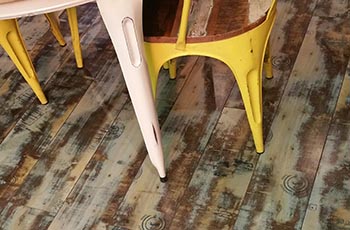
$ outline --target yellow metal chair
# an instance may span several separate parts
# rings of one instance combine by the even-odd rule
[[[32,89],[39,100],[42,104],[46,104],[47,100],[41,88],[34,68],[30,58],[25,47],[22,37],[19,30],[18,24],[16,19],[7,19],[5,20],[0,20],[0,44],[4,49],[7,53],[25,79]],[[83,66],[79,36],[77,21],[76,7],[67,9],[67,13],[71,30],[73,45],[78,69]],[[59,29],[59,24],[57,16],[55,13],[49,13],[45,15],[48,20],[50,24],[51,30],[61,46],[65,45],[64,39]]]
[[[220,17],[225,20],[222,25],[229,25],[226,29],[219,29],[212,25],[209,20],[208,25],[209,31],[202,36],[188,36],[187,31],[191,6],[191,0],[143,0],[143,7],[145,48],[149,72],[151,79],[153,95],[155,98],[159,70],[162,66],[169,69],[171,78],[175,78],[176,58],[188,55],[200,55],[215,58],[227,64],[234,74],[240,90],[255,144],[256,150],[259,154],[264,151],[262,126],[262,69],[264,65],[267,77],[272,77],[272,69],[269,52],[265,52],[268,45],[268,40],[276,14],[276,1],[272,0],[263,15],[250,22],[246,14],[236,22],[228,21],[230,17]],[[150,105],[153,101],[152,98],[142,97],[144,98],[134,98],[133,103],[137,114],[143,114],[137,118],[144,134],[144,138],[152,161],[156,166],[162,182],[166,181],[166,177],[156,116]],[[235,1],[234,5],[232,1],[203,0],[194,2],[198,4],[205,1],[209,1],[210,13],[218,16],[226,6],[229,11],[229,15],[235,17],[238,13],[248,14],[250,1],[245,0]],[[126,78],[129,90],[134,86],[130,78]],[[133,91],[138,90],[146,90],[138,85]],[[130,23],[131,18],[127,17],[123,19]],[[143,85],[146,79],[138,79]],[[130,61],[126,54],[124,62]],[[270,0],[257,0],[255,2],[261,2]],[[133,67],[138,68],[130,60]],[[222,9],[215,9],[218,5]],[[76,27],[76,22],[71,27]],[[129,58],[133,57],[129,52]],[[133,46],[128,48],[134,48],[138,45]],[[126,41],[120,39],[121,43]]]
[[[232,71],[235,77],[240,90],[257,152],[260,153],[264,152],[262,121],[262,71],[264,59],[268,77],[272,77],[272,68],[269,56],[264,57],[265,51],[268,46],[268,40],[275,17],[276,11],[276,0],[271,0],[267,11],[253,21],[249,21],[249,17],[247,15],[251,9],[250,0],[235,1],[235,4],[229,1],[212,1],[208,5],[212,8],[208,9],[211,14],[206,25],[208,30],[204,32],[200,30],[198,36],[192,34],[188,34],[190,10],[192,6],[191,12],[197,12],[194,5],[191,6],[191,0],[186,0],[175,3],[178,9],[175,14],[170,11],[175,7],[168,2],[164,7],[164,1],[156,0],[148,0],[153,2],[152,8],[145,9],[144,16],[145,47],[154,96],[156,95],[156,89],[159,70],[162,66],[169,67],[174,77],[174,64],[168,65],[168,61],[174,62],[177,57],[189,55],[200,55],[215,58],[225,63]],[[160,21],[155,22],[155,11],[160,15]],[[218,15],[225,10],[229,13],[224,17]],[[164,20],[166,17],[173,18],[172,23]],[[201,16],[199,24],[204,20]],[[204,0],[201,3],[195,2],[197,4],[204,4]],[[192,19],[190,23],[194,24]]]

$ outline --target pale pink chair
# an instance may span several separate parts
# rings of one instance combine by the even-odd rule
[[[147,65],[144,53],[142,25],[142,0],[96,0],[99,9],[117,54],[125,80],[135,111],[141,130],[151,161],[156,168],[162,181],[166,180],[160,132],[151,86]],[[90,2],[94,2],[91,0],[0,0],[0,20],[5,20],[40,14],[45,14],[70,8]],[[39,84],[36,84],[37,89],[42,92]],[[31,78],[36,77],[32,72]]]

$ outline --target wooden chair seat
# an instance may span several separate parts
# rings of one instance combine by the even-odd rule
[[[189,43],[203,42],[224,39],[230,37],[236,36],[250,30],[265,21],[267,12],[271,4],[271,0],[257,0],[253,1],[243,0],[193,0],[191,3],[191,8],[188,21],[188,29],[186,42]],[[144,0],[143,9],[143,25],[145,41],[150,42],[170,42],[175,43],[178,37],[177,36],[179,29],[180,20],[183,4],[183,0]]]

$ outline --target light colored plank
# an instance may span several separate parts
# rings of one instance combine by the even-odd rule
[[[123,109],[113,124],[108,131],[104,141],[98,149],[89,163],[81,177],[57,214],[50,227],[50,229],[98,229],[106,229],[109,221],[114,215],[113,209],[118,207],[123,199],[123,194],[127,192],[129,186],[136,174],[145,157],[144,144],[131,103],[128,103]]]
[[[47,229],[54,216],[49,213],[45,211],[30,208],[21,206],[20,207],[16,207],[9,204],[7,208],[9,210],[2,210],[10,215],[1,218],[3,223],[1,226],[1,229],[16,230],[43,230]],[[16,209],[10,211],[9,209]],[[15,219],[17,221],[11,221]],[[5,217],[4,222],[3,221]]]
[[[320,166],[310,198],[303,225],[303,229],[312,229],[316,230],[331,229],[348,229],[350,226],[350,206],[349,208],[350,180],[349,176],[350,174],[349,164],[350,160],[350,126],[343,124],[334,124],[332,127],[326,143]]]
[[[103,68],[98,79],[89,89],[64,124],[49,147],[45,150],[45,154],[39,159],[24,182],[11,201],[20,207],[24,205],[29,207],[38,209],[52,213],[56,213],[63,204],[64,201],[104,137],[108,129],[116,116],[127,100],[127,95],[123,93],[125,89],[121,72],[117,67],[116,58],[105,61],[105,65],[109,68]],[[17,216],[3,211],[1,216]],[[16,222],[18,220],[14,219],[6,221]],[[7,210],[9,211],[16,211],[17,209]]]
[[[207,26],[211,13],[211,11],[213,7],[213,0],[206,0],[202,1],[198,0],[195,0],[191,2],[191,8],[188,21],[188,36],[193,37],[197,37],[206,36],[207,34]]]
[[[336,113],[333,120],[334,122],[330,130],[320,163],[320,165],[310,198],[303,225],[303,229],[313,229],[317,230],[328,229],[348,229],[350,226],[350,209],[349,205],[350,183],[350,125],[349,120],[350,112],[349,108],[350,86],[350,74],[349,69],[344,80],[337,106]]]
[[[225,108],[223,111],[205,151],[179,204],[175,215],[169,229],[231,229],[231,224],[235,220],[253,170],[258,157],[254,150],[242,152],[241,150],[246,147],[250,132],[244,109]],[[253,142],[250,142],[253,150]]]
[[[278,111],[272,125],[273,138],[266,146],[266,151],[260,158],[258,163],[235,225],[234,229],[274,229],[293,228],[300,229],[302,225],[302,217],[306,211],[308,199],[316,173],[329,127],[329,123],[336,104],[339,88],[345,73],[346,62],[341,62],[338,58],[343,56],[345,52],[340,44],[334,43],[321,35],[326,34],[334,21],[323,18],[314,17],[311,22],[287,86]],[[330,60],[325,47],[336,51]],[[335,69],[331,64],[333,60],[337,60]],[[325,25],[329,23],[329,27]]]
[[[106,133],[111,123],[125,103],[127,95],[123,93],[125,87],[121,73],[121,70],[117,71],[117,64],[115,59],[106,61],[106,65],[110,67],[88,90],[77,106],[58,133],[50,147],[44,152],[48,153],[42,157],[34,167],[24,185],[20,190],[22,194],[30,197],[27,202],[27,206],[56,213],[69,193],[90,159]],[[35,187],[30,186],[36,181],[39,182]],[[41,178],[39,181],[35,178]]]
[[[137,173],[146,156],[144,144],[131,103],[128,102],[116,119],[108,131],[104,140],[99,147],[72,191],[50,226],[50,229],[84,229],[88,228],[99,229],[105,229],[114,219],[115,210],[120,206],[124,196]],[[160,83],[158,86],[159,98],[164,101],[158,105],[159,110],[165,111],[162,106],[169,107],[174,103],[172,98],[176,98],[187,79],[186,73],[190,72],[194,62],[189,61],[183,68],[179,65],[178,77],[176,81],[170,80],[167,71],[162,71],[160,77]],[[153,175],[153,178],[157,179],[157,175]],[[172,104],[167,106],[166,102]]]
[[[49,104],[44,106],[35,103],[27,108],[27,110],[11,131],[0,145],[0,179],[1,183],[0,190],[1,196],[6,200],[10,198],[21,185],[32,168],[44,152],[75,107],[84,93],[92,82],[92,77],[85,74],[96,73],[97,69],[105,64],[105,60],[101,58],[96,61],[96,57],[115,57],[113,51],[100,50],[96,54],[95,46],[99,47],[102,45],[97,42],[92,42],[91,36],[104,43],[105,45],[105,41],[99,39],[101,36],[100,30],[95,31],[96,27],[92,25],[90,28],[91,32],[82,38],[82,44],[95,51],[94,55],[90,55],[85,59],[85,63],[88,67],[83,71],[76,68],[74,62],[65,63],[63,70],[54,75],[55,77],[49,83],[46,88],[48,98],[51,99]],[[51,66],[51,72],[55,72],[60,64],[59,59],[55,56],[53,51],[49,56],[44,55],[43,59],[48,61],[43,61],[44,68],[48,73]],[[93,68],[95,71],[88,71],[88,68]],[[91,14],[91,20],[93,20],[93,14]],[[106,33],[103,36],[108,37]],[[88,40],[90,44],[85,43]]]
[[[163,224],[168,225],[171,221],[173,215],[178,202],[181,198],[186,187],[189,181],[195,166],[205,147],[227,97],[233,83],[232,79],[220,75],[220,70],[215,69],[215,65],[212,65],[212,60],[200,57],[200,61],[191,75],[188,82],[182,91],[170,114],[162,128],[163,143],[168,175],[170,183],[160,184],[159,180],[155,171],[147,158],[141,168],[140,176],[133,182],[128,191],[123,202],[115,213],[114,218],[110,221],[114,222],[114,226],[129,229],[145,228],[154,221],[159,221]],[[212,96],[214,92],[219,92],[216,99]],[[227,83],[217,84],[214,83],[223,81]],[[214,88],[221,87],[221,91]],[[216,73],[213,79],[213,73]]]

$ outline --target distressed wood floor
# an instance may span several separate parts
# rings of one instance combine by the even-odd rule
[[[130,230],[199,229],[222,230],[272,229],[339,230],[350,229],[350,1],[314,0],[278,0],[278,15],[271,39],[275,78],[264,81],[264,125],[266,140],[266,152],[260,156],[256,155],[240,96],[231,73],[222,63],[203,57],[181,58],[177,80],[169,80],[166,71],[161,71],[157,103],[162,132],[169,182],[161,185],[155,170],[150,164],[114,51],[95,5],[91,4],[79,8],[81,39],[85,65],[84,69],[76,69],[73,56],[66,16],[62,15],[62,29],[69,45],[60,48],[50,32],[43,16],[20,19],[21,30],[50,104],[41,105],[6,55],[0,52],[0,229],[26,230],[59,229],[69,230],[88,229]]]

